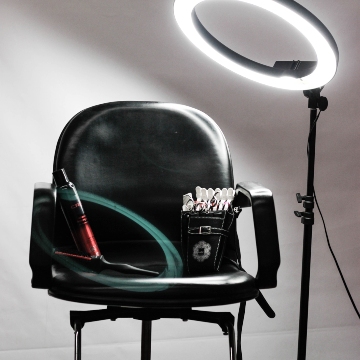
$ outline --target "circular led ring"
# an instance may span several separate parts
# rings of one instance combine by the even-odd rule
[[[271,67],[258,63],[246,58],[226,47],[207,31],[198,18],[195,11],[196,5],[206,0],[174,0],[174,12],[176,20],[181,29],[194,45],[219,64],[240,75],[254,81],[278,88],[293,90],[305,90],[318,88],[329,82],[336,73],[339,55],[338,49],[335,40],[325,26],[314,15],[299,4],[292,0],[233,0],[251,4],[260,7],[273,13],[288,22],[302,33],[314,48],[317,56],[317,65],[312,72],[301,77],[296,77],[296,71],[293,77],[289,71],[285,72],[280,69]]]

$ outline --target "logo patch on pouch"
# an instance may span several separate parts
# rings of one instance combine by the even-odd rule
[[[204,241],[199,241],[193,248],[193,258],[199,262],[202,262],[210,257],[211,251],[211,245],[208,243]]]

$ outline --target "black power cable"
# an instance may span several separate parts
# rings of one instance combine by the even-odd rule
[[[349,289],[346,282],[339,265],[335,255],[332,249],[329,238],[324,218],[319,205],[314,188],[314,197],[316,205],[322,220],[327,241],[328,246],[335,263],[347,293],[356,313],[360,320],[360,314],[353,299]],[[309,150],[309,139],[312,132],[318,120],[321,113],[321,111],[320,110],[310,129],[309,133],[307,149],[307,154]]]
[[[324,218],[320,209],[316,195],[315,190],[314,188],[314,196],[317,208],[320,214],[323,224],[326,236],[327,242],[329,248],[336,265],[345,288],[351,302],[353,306],[355,311],[360,319],[360,314],[353,299],[349,289],[343,275],[337,260],[333,251],[330,243]]]

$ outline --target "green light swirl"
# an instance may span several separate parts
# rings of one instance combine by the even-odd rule
[[[166,259],[167,265],[163,272],[158,277],[146,278],[137,278],[121,277],[120,272],[118,277],[93,273],[86,267],[86,262],[82,263],[73,260],[72,258],[64,256],[57,256],[57,261],[86,278],[104,285],[126,291],[141,292],[149,292],[162,291],[169,288],[171,281],[165,280],[171,278],[177,278],[182,277],[183,269],[183,263],[180,255],[169,239],[158,229],[148,221],[134,212],[110,200],[97,195],[82,191],[77,191],[81,200],[92,202],[113,210],[125,216],[135,222],[150,234],[158,243],[162,249]],[[37,240],[43,249],[46,243],[52,244],[48,239],[44,239],[45,235],[42,230],[39,222],[36,222],[37,231],[35,231]],[[34,209],[41,206],[41,200],[34,205]],[[45,250],[48,250],[48,245]]]
[[[158,242],[164,253],[166,258],[167,264],[167,277],[181,277],[182,275],[183,265],[182,260],[180,255],[174,246],[168,238],[158,229],[148,221],[139,215],[132,211],[112,201],[94,194],[89,193],[82,191],[78,192],[80,199],[98,204],[113,210],[125,216],[133,221],[139,225],[145,230]]]

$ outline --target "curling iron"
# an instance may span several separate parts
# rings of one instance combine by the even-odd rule
[[[84,210],[74,184],[70,182],[64,169],[53,172],[53,175],[57,190],[57,194],[59,199],[62,210],[77,248],[79,253],[70,253],[59,251],[55,251],[55,255],[67,256],[86,261],[90,269],[96,272],[101,272],[102,270],[109,269],[125,273],[143,275],[155,276],[160,273],[142,269],[127,264],[117,263],[111,263],[106,261],[100,250]]]

